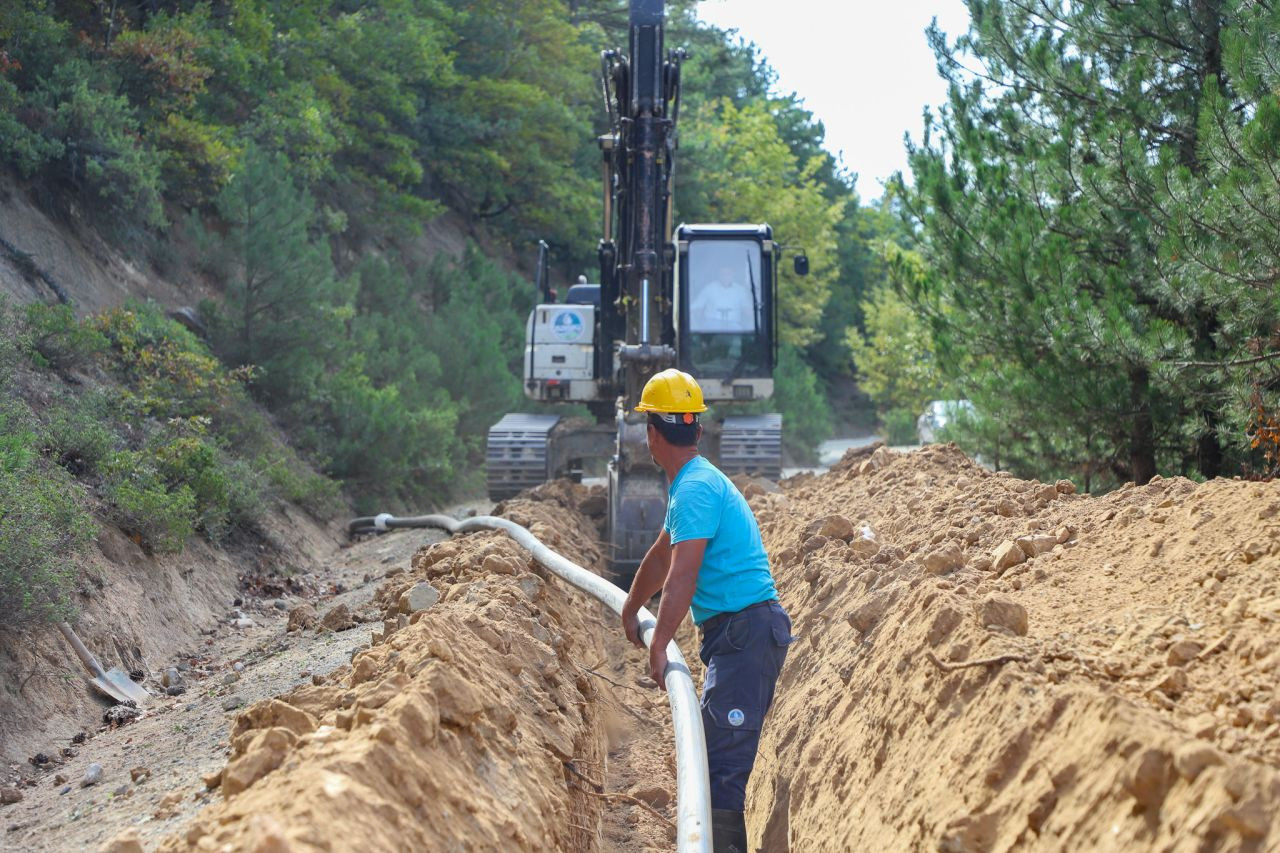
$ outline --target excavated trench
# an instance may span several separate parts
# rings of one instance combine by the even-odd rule
[[[932,447],[913,454],[852,450],[829,474],[742,485],[758,518],[797,634],[765,732],[747,803],[752,847],[772,851],[895,849],[966,851],[1025,849],[1274,850],[1280,846],[1280,488],[1272,482],[1160,480],[1100,497],[1076,495],[1069,483],[1040,484],[982,470],[952,447]],[[224,797],[163,849],[670,850],[674,769],[668,711],[660,693],[643,685],[643,655],[621,643],[614,616],[544,572],[501,533],[474,533],[423,549],[377,593],[387,619],[382,637],[327,680],[246,709],[235,722],[231,757],[220,781]],[[585,513],[600,501],[584,488],[556,482],[496,509],[581,565],[599,566],[599,530]],[[687,628],[678,642],[696,664],[693,633]]]

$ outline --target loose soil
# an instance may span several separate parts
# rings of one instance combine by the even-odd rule
[[[934,446],[908,455],[881,449],[851,452],[830,474],[787,482],[785,492],[752,497],[782,594],[801,638],[788,658],[748,799],[751,838],[766,850],[935,849],[954,851],[1041,849],[1276,850],[1280,844],[1280,484],[1218,480],[1203,484],[1166,478],[1099,497],[1075,495],[1070,483],[1040,484],[981,469],[953,447]]]
[[[953,447],[934,446],[910,454],[872,447],[849,452],[828,474],[741,484],[759,520],[796,633],[747,796],[751,849],[786,851],[873,849],[967,851],[1048,849],[1273,850],[1280,846],[1280,491],[1274,482],[1160,480],[1097,497],[1076,494],[1069,483],[1041,484],[983,470]],[[1,814],[21,826],[5,840],[23,848],[86,848],[113,836],[121,853],[134,832],[147,849],[671,850],[675,766],[666,700],[645,677],[645,654],[622,643],[616,617],[546,573],[502,534],[484,531],[426,545],[435,534],[414,532],[363,542],[344,553],[352,571],[380,576],[347,596],[361,627],[329,634],[284,633],[283,615],[242,636],[215,638],[221,674],[240,659],[241,677],[201,697],[88,740],[75,761],[101,760],[108,777],[93,787],[58,791],[47,777]],[[600,566],[600,491],[556,482],[496,508],[584,566]],[[147,755],[152,777],[125,782],[138,755]],[[170,770],[160,740],[187,750]],[[678,641],[696,662],[695,638],[687,624]],[[220,705],[233,691],[247,706],[225,713]]]

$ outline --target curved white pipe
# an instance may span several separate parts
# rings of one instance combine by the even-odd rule
[[[672,714],[677,763],[677,850],[681,853],[711,853],[711,810],[705,738],[698,699],[690,671],[674,639],[667,646],[668,663],[663,675]],[[355,532],[418,527],[435,527],[454,533],[485,529],[502,529],[548,570],[605,604],[620,616],[627,594],[616,585],[576,564],[546,546],[525,528],[507,519],[493,516],[478,516],[460,521],[444,514],[399,518],[383,513],[374,518],[355,519],[348,528]],[[651,643],[657,620],[646,607],[639,611],[641,636],[647,648]]]

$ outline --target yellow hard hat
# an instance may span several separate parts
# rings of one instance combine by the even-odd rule
[[[707,411],[701,388],[692,376],[676,369],[670,368],[657,373],[648,380],[643,390],[640,402],[635,411],[640,412],[671,413],[695,413]]]

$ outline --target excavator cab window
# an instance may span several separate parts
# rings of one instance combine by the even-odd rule
[[[762,269],[761,245],[757,240],[707,239],[691,241],[688,247],[686,274],[681,278],[684,295],[684,354],[695,375],[718,378],[769,376],[770,354],[768,342],[769,314],[766,271]]]

